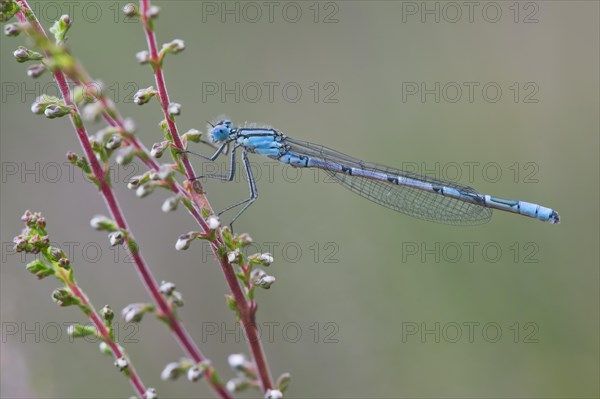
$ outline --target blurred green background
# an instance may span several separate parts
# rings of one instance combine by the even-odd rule
[[[236,123],[266,123],[294,137],[320,143],[369,161],[414,168],[475,186],[481,192],[539,203],[559,210],[563,221],[559,227],[499,212],[485,225],[466,229],[423,222],[382,208],[310,173],[301,174],[254,156],[260,199],[238,222],[237,230],[250,232],[258,250],[274,252],[275,262],[268,271],[278,278],[271,290],[258,292],[258,317],[273,375],[290,372],[293,378],[288,397],[599,397],[599,213],[599,3],[593,1],[477,2],[471,9],[461,2],[338,1],[334,2],[215,2],[165,1],[156,26],[160,43],[184,38],[187,50],[165,60],[166,76],[172,100],[184,104],[179,129],[205,128],[205,121],[224,113]],[[77,279],[97,307],[109,303],[114,309],[149,300],[131,262],[108,247],[106,236],[88,227],[91,216],[108,213],[94,187],[64,164],[67,150],[82,152],[68,121],[36,117],[28,110],[37,94],[57,92],[48,75],[32,82],[10,54],[25,39],[1,37],[1,235],[2,397],[123,397],[131,394],[129,385],[92,343],[67,339],[66,324],[84,320],[78,310],[57,308],[49,297],[57,283],[49,279],[40,282],[24,271],[24,259],[12,252],[10,241],[21,229],[20,215],[27,209],[43,211],[54,242],[71,247]],[[233,376],[226,363],[227,354],[248,351],[223,298],[228,291],[223,276],[207,248],[196,242],[186,253],[174,250],[177,236],[197,227],[184,210],[164,215],[160,210],[164,191],[141,200],[125,187],[127,178],[143,171],[143,167],[118,168],[114,186],[124,212],[156,279],[173,281],[185,297],[182,320],[224,380]],[[91,74],[104,82],[122,114],[135,119],[140,139],[149,147],[163,137],[157,125],[162,117],[156,102],[140,107],[130,101],[135,90],[155,84],[149,67],[137,65],[134,54],[147,46],[139,23],[126,23],[119,11],[124,2],[32,2],[46,29],[55,18],[74,9],[69,45]],[[184,355],[162,323],[147,317],[136,330],[121,324],[120,337],[146,384],[157,388],[161,397],[211,397],[205,383],[164,382],[158,377],[165,364]],[[206,183],[210,200],[217,210],[248,195],[244,180],[233,184]],[[88,123],[90,133],[101,129],[103,123]]]

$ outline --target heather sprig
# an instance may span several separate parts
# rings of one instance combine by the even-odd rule
[[[57,305],[62,307],[77,306],[88,318],[91,323],[86,325],[78,323],[69,326],[67,330],[70,337],[77,338],[94,336],[101,340],[100,348],[104,352],[112,354],[115,360],[115,365],[130,381],[137,394],[142,398],[147,391],[131,362],[121,346],[116,342],[112,323],[114,316],[111,308],[107,305],[102,308],[101,312],[97,312],[74,278],[74,268],[66,254],[61,248],[51,245],[46,227],[46,219],[38,212],[26,211],[22,217],[25,227],[20,235],[14,237],[13,241],[16,252],[42,255],[27,264],[26,270],[40,279],[53,276],[63,284],[52,292],[52,299]]]
[[[163,65],[167,55],[175,55],[184,50],[185,44],[178,38],[158,47],[153,29],[160,9],[146,0],[141,0],[139,8],[132,4],[125,5],[124,12],[129,17],[141,17],[149,48],[136,54],[139,63],[151,65],[157,86],[141,90],[136,99],[140,105],[157,98],[165,117],[160,124],[165,139],[148,151],[135,135],[135,123],[122,117],[111,100],[107,98],[100,82],[93,80],[64,44],[72,23],[70,16],[62,16],[51,29],[54,41],[49,39],[25,0],[1,2],[3,17],[17,15],[19,22],[4,30],[10,37],[26,32],[41,52],[20,48],[15,56],[19,62],[42,61],[29,68],[28,75],[35,78],[48,69],[56,80],[63,98],[40,98],[32,107],[32,112],[45,114],[47,118],[70,117],[84,152],[81,156],[70,152],[67,156],[70,162],[79,167],[99,189],[111,214],[111,218],[94,218],[92,226],[108,232],[110,245],[127,245],[153,300],[152,304],[137,304],[126,313],[135,321],[145,313],[153,313],[167,324],[192,360],[188,371],[192,376],[207,375],[206,380],[220,397],[229,397],[212,367],[207,367],[204,358],[176,316],[176,308],[184,303],[178,290],[163,290],[153,278],[129,229],[112,190],[108,168],[109,158],[115,154],[118,163],[125,164],[137,157],[148,167],[148,171],[133,179],[129,185],[140,198],[152,193],[156,187],[166,188],[174,194],[163,202],[162,211],[173,211],[181,201],[199,225],[200,231],[181,236],[177,244],[178,249],[186,249],[194,239],[208,240],[232,293],[228,300],[229,306],[235,310],[248,339],[255,376],[250,385],[259,386],[267,397],[277,397],[286,389],[274,388],[265,356],[256,326],[255,288],[269,288],[276,279],[257,267],[268,266],[272,261],[270,254],[259,254],[248,257],[238,254],[248,235],[233,235],[226,229],[221,229],[219,220],[215,217],[185,151],[188,142],[205,143],[199,130],[191,129],[180,136],[174,119],[182,113],[182,105],[169,99],[163,72]],[[103,117],[109,126],[90,136],[84,125],[84,120],[96,120]],[[168,149],[174,164],[160,165],[157,161]],[[66,83],[66,76],[76,84],[76,90],[72,95]],[[182,185],[175,178],[179,172],[187,178]],[[36,274],[45,275],[45,269],[38,264]],[[57,292],[58,298],[67,302],[69,297]],[[4,6],[9,3],[18,5],[16,10]],[[156,394],[148,391],[146,396],[152,397]],[[84,334],[86,330],[77,330],[77,334]]]

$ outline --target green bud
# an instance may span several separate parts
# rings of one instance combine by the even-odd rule
[[[27,264],[26,269],[29,272],[35,275],[38,279],[42,279],[55,273],[54,269],[49,266],[40,259],[37,259]]]
[[[89,336],[98,336],[97,328],[93,325],[89,325],[85,326],[80,324],[74,324],[67,327],[67,334],[71,337],[75,338],[79,338]]]
[[[5,22],[11,19],[14,15],[20,11],[20,6],[15,1],[11,0],[2,0],[0,3],[0,22]]]
[[[199,143],[201,139],[202,134],[199,130],[195,129],[190,129],[182,135],[182,139],[186,139],[184,140],[189,141],[196,143]]]
[[[76,297],[75,297],[69,289],[65,287],[61,287],[63,288],[58,288],[53,291],[52,296],[53,301],[62,307],[70,306],[75,305],[80,305],[80,300]]]
[[[278,379],[276,383],[277,388],[283,395],[287,389],[291,381],[291,377],[290,373],[283,373]]]
[[[72,22],[68,15],[62,15],[59,20],[54,23],[54,24],[49,30],[54,36],[57,43],[64,42],[66,34],[70,27]]]
[[[226,294],[228,295],[225,295],[227,305],[229,309],[234,311],[238,311],[237,303],[232,295]]]

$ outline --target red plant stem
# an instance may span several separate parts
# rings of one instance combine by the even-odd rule
[[[91,166],[94,176],[100,184],[100,190],[113,218],[120,228],[128,232],[129,237],[133,238],[119,205],[110,186],[106,180],[101,166],[93,150],[86,130],[81,121],[81,116],[76,104],[72,101],[70,91],[65,76],[61,70],[57,69],[53,73],[54,78],[60,90],[66,104],[72,107],[73,111],[70,118],[82,147]],[[165,298],[160,294],[158,285],[144,259],[138,251],[132,251],[137,270],[153,300],[160,310],[162,316],[166,318],[173,332],[181,345],[192,359],[198,363],[204,361],[204,357],[181,323],[175,316]],[[206,381],[220,398],[232,398],[224,387],[213,378],[213,370],[208,368]],[[28,21],[23,11],[16,14],[20,22],[30,22],[38,33],[47,39],[46,34],[36,17],[33,21]],[[26,0],[19,0],[19,5],[34,15]],[[46,57],[50,56],[46,53]]]
[[[273,387],[272,380],[264,351],[259,336],[255,320],[256,305],[253,301],[249,303],[244,294],[232,266],[224,256],[219,255],[219,248],[224,246],[223,237],[219,233],[216,239],[211,242],[211,248],[221,267],[228,285],[236,302],[239,311],[240,317],[255,364],[263,392],[265,392]],[[140,0],[140,10],[155,76],[159,100],[170,132],[173,138],[173,142],[179,149],[184,150],[175,122],[169,114],[168,109],[170,101],[159,57],[156,38],[148,17],[148,12],[150,8],[150,0]],[[191,164],[187,158],[187,154],[183,153],[181,159],[184,166],[187,178],[191,181],[196,175]],[[197,206],[210,208],[210,204],[204,195],[200,194],[195,196]],[[206,223],[203,219],[198,221],[205,232],[209,231]]]
[[[141,399],[145,397],[146,388],[137,374],[130,361],[125,356],[117,344],[113,341],[107,328],[101,318],[97,313],[88,300],[86,295],[81,291],[78,285],[68,282],[67,283],[68,287],[75,296],[79,299],[81,303],[91,310],[87,315],[96,328],[106,344],[110,347],[115,358],[116,359],[125,358],[128,362],[128,377],[132,385]]]

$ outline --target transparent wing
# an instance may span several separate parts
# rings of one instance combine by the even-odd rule
[[[383,206],[408,215],[425,220],[454,225],[474,225],[486,223],[490,220],[492,213],[491,209],[471,203],[418,189],[354,175],[350,175],[333,170],[324,169],[327,173],[345,187],[365,198]],[[383,165],[365,162],[320,145],[294,139],[286,138],[286,142],[290,145],[291,152],[343,165],[370,171],[384,173],[391,176],[401,176],[428,183],[457,189],[467,193],[478,194],[473,188],[452,182],[419,175]]]

